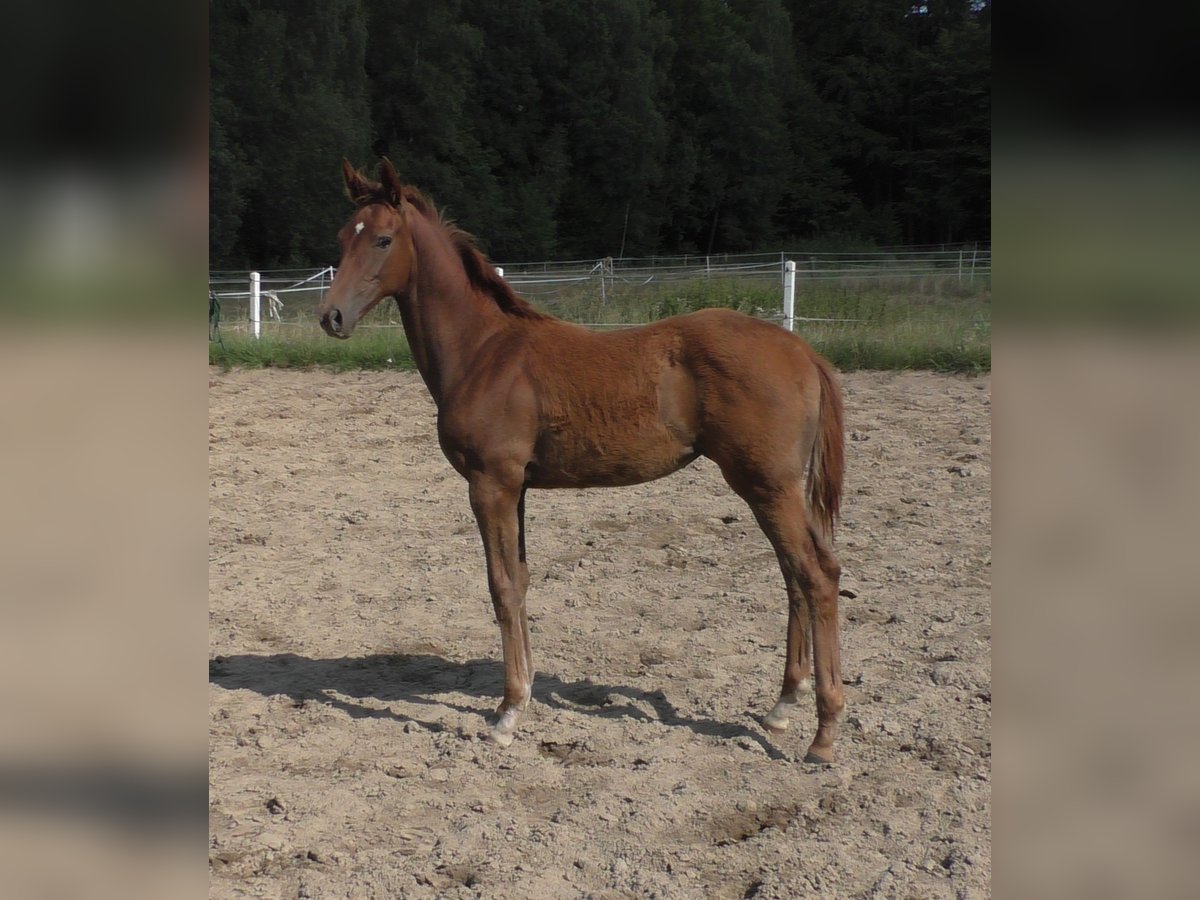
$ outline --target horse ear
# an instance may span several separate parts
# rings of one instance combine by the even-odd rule
[[[343,176],[347,193],[351,200],[358,204],[373,193],[371,183],[355,170],[348,160],[343,157],[342,164]]]
[[[394,206],[399,207],[404,194],[404,186],[399,177],[394,166],[387,157],[383,157],[381,168],[381,181]]]

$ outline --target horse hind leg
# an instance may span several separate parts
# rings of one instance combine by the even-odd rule
[[[803,494],[798,482],[794,487],[776,491],[753,489],[741,493],[750,505],[762,529],[775,549],[789,595],[789,624],[783,688],[778,702],[764,720],[767,727],[781,730],[789,724],[788,714],[799,700],[807,672],[807,641],[811,640],[818,723],[817,730],[806,756],[806,761],[827,763],[832,761],[838,722],[844,708],[838,629],[838,585],[840,567],[828,544],[807,524]]]
[[[841,570],[838,560],[822,537],[810,525],[807,529],[815,567],[810,564],[806,591],[810,596],[809,614],[814,650],[818,723],[818,729],[806,756],[806,761],[827,763],[833,760],[833,744],[844,709],[844,695],[840,659],[838,595]]]
[[[783,732],[790,726],[790,715],[803,696],[811,692],[811,641],[809,631],[809,615],[807,599],[795,579],[787,579],[787,589],[789,605],[787,643],[782,687],[779,699],[763,720],[764,725],[772,731]]]

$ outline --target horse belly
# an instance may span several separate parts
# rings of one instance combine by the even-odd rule
[[[678,435],[659,421],[643,423],[615,423],[610,427],[591,427],[584,429],[567,426],[547,429],[538,442],[534,460],[527,470],[527,483],[533,487],[591,487],[632,485],[661,478],[692,462],[698,455],[685,435]]]

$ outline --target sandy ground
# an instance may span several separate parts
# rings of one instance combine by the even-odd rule
[[[501,693],[500,647],[465,485],[439,454],[434,409],[416,374],[212,370],[210,377],[210,884],[213,897],[792,897],[796,896],[977,897],[990,895],[990,457],[990,380],[917,373],[859,373],[843,376],[848,420],[848,475],[838,550],[854,598],[840,601],[847,714],[832,768],[801,762],[816,719],[808,706],[785,735],[769,735],[758,722],[777,697],[785,635],[786,601],[773,553],[749,513],[706,459],[656,484],[620,489],[530,493],[527,504],[531,621],[537,675],[533,701],[514,745],[505,751],[483,740],[485,719]]]

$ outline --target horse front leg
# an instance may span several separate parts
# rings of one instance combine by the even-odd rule
[[[527,608],[525,601],[530,580],[526,554],[525,529],[525,500],[526,490],[523,485],[519,495],[517,510],[518,524],[519,592],[522,599],[520,616],[528,678],[531,687],[535,673],[533,664]]]
[[[522,512],[523,486],[485,475],[470,478],[470,499],[484,545],[489,588],[497,621],[500,626],[505,674],[504,697],[496,712],[491,738],[502,746],[510,746],[522,712],[527,707],[531,694],[533,672],[525,600],[528,578],[524,561]]]

